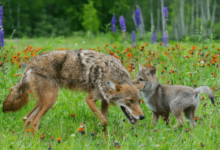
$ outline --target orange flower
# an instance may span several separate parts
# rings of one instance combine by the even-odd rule
[[[15,77],[19,76],[17,75],[19,74],[14,74]]]
[[[196,50],[197,47],[196,46],[192,46],[192,50]]]
[[[27,129],[27,132],[30,132],[31,130],[32,129]]]
[[[209,47],[206,46],[203,48],[207,49]]]
[[[169,82],[171,81],[167,80],[167,84],[171,83]]]
[[[148,43],[145,43],[145,46],[148,46]]]
[[[62,138],[57,138],[58,143],[60,143],[61,139]]]
[[[128,52],[127,55],[127,57],[132,57],[132,53]]]
[[[61,48],[60,46],[59,50],[63,50],[62,46]]]
[[[44,139],[45,138],[45,134],[42,134],[41,139]]]
[[[113,47],[114,48],[116,48],[115,44]]]
[[[70,115],[73,117],[75,117],[75,114],[73,113]]]

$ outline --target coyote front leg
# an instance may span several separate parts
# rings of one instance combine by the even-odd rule
[[[85,100],[89,106],[92,111],[99,120],[100,118],[104,128],[103,131],[104,133],[105,131],[105,135],[107,133],[106,128],[108,124],[107,121],[107,113],[108,109],[103,110],[105,109],[103,108],[106,108],[106,104],[102,103],[102,110],[103,114],[101,113],[99,109],[98,109],[95,101],[97,101],[93,98],[92,93],[90,93],[85,99]]]
[[[107,122],[107,120],[108,108],[108,103],[104,100],[102,100],[101,103],[101,110],[102,114],[105,118]],[[106,129],[107,123],[106,121],[106,125],[105,127],[103,124],[104,129],[103,127],[103,132],[107,133],[105,132],[107,132]]]

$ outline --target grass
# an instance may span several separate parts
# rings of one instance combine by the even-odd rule
[[[148,42],[138,41],[136,48],[131,46],[130,41],[126,42],[114,42],[114,38],[108,38],[103,36],[94,38],[82,37],[54,39],[32,39],[6,40],[6,45],[0,55],[0,65],[3,61],[4,54],[7,53],[4,64],[0,68],[0,110],[1,108],[5,98],[9,93],[12,86],[20,80],[24,69],[20,64],[28,61],[34,56],[45,51],[67,49],[91,49],[105,53],[117,54],[123,60],[123,64],[127,69],[131,71],[131,76],[133,79],[138,70],[137,61],[148,66],[156,66],[158,70],[157,75],[159,82],[165,84],[180,84],[194,87],[204,85],[211,87],[214,92],[216,106],[212,106],[210,101],[206,95],[202,95],[200,105],[195,113],[198,118],[196,128],[191,128],[188,121],[184,120],[185,122],[184,127],[173,131],[176,121],[173,115],[170,116],[171,122],[167,127],[161,118],[156,126],[151,125],[151,112],[144,103],[141,103],[141,107],[146,117],[143,121],[139,121],[137,125],[131,125],[127,120],[123,121],[126,118],[118,107],[110,107],[108,115],[108,137],[106,140],[101,132],[102,127],[83,99],[88,95],[82,92],[77,92],[61,89],[57,101],[42,119],[39,126],[39,131],[33,139],[31,132],[23,131],[22,117],[26,115],[34,106],[36,102],[31,94],[31,98],[28,104],[17,112],[4,114],[0,111],[0,144],[2,149],[33,149],[47,149],[50,144],[52,149],[115,149],[115,140],[119,143],[121,149],[193,149],[218,149],[220,145],[219,129],[220,121],[218,100],[220,102],[220,93],[219,89],[220,81],[220,44],[216,43],[199,43],[193,44],[190,42],[185,43],[171,42],[168,47],[164,47],[158,43],[153,45]],[[81,135],[77,130],[84,121],[86,128],[86,135]],[[57,138],[62,138],[59,144]],[[24,48],[28,48],[25,55]],[[41,139],[43,133],[45,135],[44,139]],[[75,113],[75,118],[70,115]],[[95,131],[95,136],[90,135]],[[100,101],[98,105],[100,109]],[[117,41],[122,41],[118,38]],[[26,55],[28,58],[24,59]],[[132,62],[135,66],[133,68]]]

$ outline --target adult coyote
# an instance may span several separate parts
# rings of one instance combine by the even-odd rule
[[[73,50],[71,51],[54,51],[41,54],[31,59],[26,68],[23,76],[19,82],[15,86],[4,102],[3,107],[3,112],[7,112],[19,110],[23,106],[27,104],[29,96],[28,91],[30,90],[35,93],[38,99],[34,108],[27,115],[23,117],[24,128],[27,128],[28,124],[32,126],[33,136],[37,130],[40,120],[43,116],[55,102],[57,98],[59,89],[63,87],[70,89],[79,89],[88,92],[88,95],[85,100],[96,117],[102,121],[104,129],[102,130],[106,133],[108,105],[110,103],[114,103],[119,106],[126,116],[131,124],[136,124],[138,119],[143,119],[145,118],[140,107],[141,98],[138,89],[141,90],[144,84],[140,85],[133,85],[128,72],[117,58],[89,50]],[[99,99],[101,99],[101,113],[95,103]]]

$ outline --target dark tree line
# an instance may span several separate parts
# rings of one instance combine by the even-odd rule
[[[220,36],[220,1],[218,0],[4,0],[2,3],[4,10],[3,24],[5,33],[5,37],[10,37],[13,31],[17,29],[13,36],[18,37],[43,37],[50,36],[54,34],[58,36],[62,35],[66,36],[70,36],[74,34],[74,32],[85,31],[89,30],[93,32],[105,32],[105,26],[111,22],[112,14],[116,14],[118,29],[119,27],[119,21],[118,23],[119,16],[123,15],[126,21],[127,32],[131,32],[136,29],[133,17],[136,6],[138,5],[141,11],[144,23],[144,29],[149,32],[153,26],[158,34],[163,32],[164,28],[162,21],[162,9],[164,6],[168,7],[169,15],[167,23],[167,28],[169,33],[169,37],[175,39],[196,34],[202,25],[204,29],[204,33],[208,35],[212,33],[216,33],[216,35]],[[120,30],[116,31],[120,33]]]

